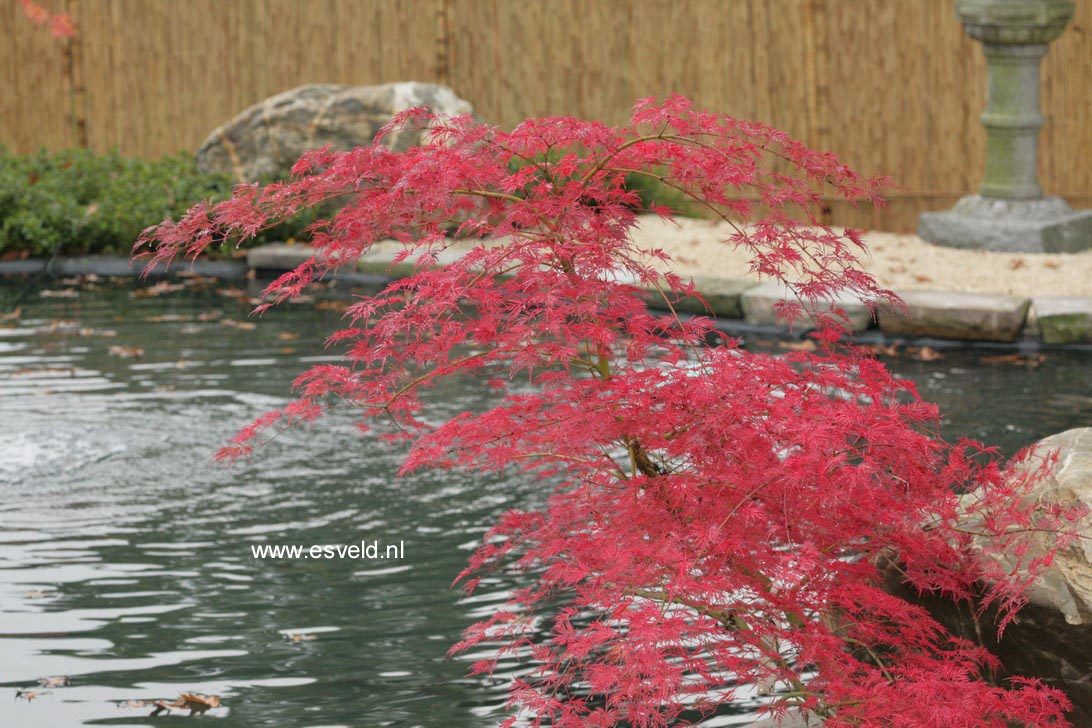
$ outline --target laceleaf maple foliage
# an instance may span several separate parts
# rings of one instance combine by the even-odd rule
[[[52,13],[44,7],[30,0],[18,0],[24,15],[34,24],[42,26],[48,25],[54,38],[61,40],[74,38],[76,34],[75,25],[70,14],[66,12]]]
[[[403,114],[384,131],[384,139],[413,123],[431,126],[425,145],[396,153],[382,145],[305,154],[285,184],[239,187],[232,198],[151,229],[141,238],[152,264],[250,235],[283,218],[339,197],[346,205],[313,228],[314,258],[270,284],[259,311],[302,292],[317,277],[351,264],[380,239],[398,240],[418,271],[355,303],[328,342],[343,351],[344,363],[312,367],[296,380],[297,400],[245,427],[219,457],[241,457],[278,428],[313,421],[334,401],[347,402],[359,410],[361,427],[410,444],[403,468],[446,467],[522,473],[550,492],[543,509],[503,515],[459,579],[471,591],[492,568],[516,573],[526,586],[453,648],[495,655],[472,665],[474,674],[491,674],[500,658],[522,660],[526,669],[511,684],[512,723],[561,726],[669,726],[714,712],[755,684],[771,694],[769,712],[811,711],[833,726],[1065,726],[1066,698],[1033,679],[994,684],[995,659],[982,648],[950,635],[922,609],[884,592],[884,573],[893,568],[918,589],[999,606],[1006,619],[1021,605],[1024,584],[1002,570],[992,552],[1031,562],[1022,540],[1030,529],[1062,529],[1066,512],[1032,512],[1019,498],[1031,481],[1002,469],[994,452],[973,442],[946,443],[938,436],[938,411],[869,355],[841,341],[845,326],[830,301],[850,295],[884,306],[899,302],[857,266],[861,234],[824,228],[813,215],[824,194],[879,204],[885,181],[862,178],[829,154],[815,152],[770,127],[696,109],[683,98],[638,101],[630,124],[619,127],[568,118],[532,119],[507,132],[463,118],[434,118],[421,109]],[[655,290],[667,310],[693,286],[665,269],[663,252],[637,248],[629,235],[640,220],[640,199],[623,184],[627,174],[653,177],[738,226],[726,243],[747,249],[755,272],[791,285],[801,300],[781,311],[787,321],[817,327],[818,348],[777,357],[746,351],[737,341],[707,348],[708,319],[658,315],[645,308],[644,291]],[[497,397],[493,409],[432,421],[420,394],[440,380],[472,374]],[[462,236],[484,240],[456,261],[439,266],[436,257]]]

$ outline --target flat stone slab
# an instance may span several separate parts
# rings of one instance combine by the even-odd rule
[[[251,268],[262,270],[271,270],[286,271],[291,270],[310,259],[315,251],[311,247],[303,245],[291,245],[283,243],[275,243],[252,248],[247,251],[247,265]]]
[[[907,306],[907,315],[886,310],[880,311],[880,327],[885,334],[906,337],[927,337],[1002,342],[1012,342],[1019,336],[1024,326],[1030,305],[1030,299],[1013,296],[952,292],[908,291],[897,293]]]
[[[88,256],[64,257],[51,261],[43,259],[31,259],[11,261],[0,261],[0,275],[33,275],[47,273],[57,276],[80,276],[91,275],[117,277],[134,277],[144,275],[144,261],[133,261],[130,257],[107,255],[90,255]],[[237,260],[209,260],[202,259],[194,261],[176,261],[170,264],[158,264],[147,274],[156,277],[192,273],[203,276],[228,279],[245,277],[248,269],[247,263]]]
[[[961,199],[950,211],[924,213],[919,218],[919,236],[924,240],[949,247],[976,248],[1001,252],[1073,253],[1092,248],[1092,210],[1073,210],[1061,198],[1053,197],[1031,200],[1008,200],[988,198],[978,195],[971,195]]]
[[[822,724],[822,720],[816,716],[802,716],[797,710],[787,716],[783,719],[771,718],[764,719],[743,725],[741,728],[821,728]]]
[[[780,326],[784,325],[778,318],[776,304],[785,301],[800,302],[788,287],[779,283],[765,283],[748,289],[742,294],[741,299],[744,319],[751,325]],[[854,331],[861,331],[870,327],[874,321],[872,313],[861,299],[854,297],[844,297],[831,302],[825,301],[816,302],[814,311],[826,312],[839,307],[845,315],[849,325]],[[802,326],[810,326],[805,319],[797,323]]]
[[[395,257],[401,250],[393,246],[374,248],[364,256],[357,260],[356,267],[357,272],[394,279],[408,277],[420,271],[413,257],[394,264]],[[464,254],[458,250],[444,250],[437,255],[437,266],[442,266],[452,263]]]
[[[47,265],[47,261],[42,259],[26,259],[24,260],[18,260],[0,261],[0,275],[35,275],[46,271]]]
[[[754,281],[738,278],[707,276],[693,276],[692,280],[696,290],[700,294],[701,300],[696,296],[684,296],[672,304],[676,312],[698,315],[714,315],[719,318],[732,319],[743,319],[743,311],[741,297],[744,292],[759,285]],[[667,310],[667,306],[661,294],[654,290],[648,290],[644,297],[651,308]]]
[[[1058,345],[1092,343],[1092,298],[1051,296],[1033,298],[1033,309],[1037,319],[1039,332],[1044,343]]]
[[[145,261],[120,256],[100,255],[92,255],[57,259],[52,272],[64,276],[83,275],[116,276],[131,276],[144,275]],[[243,261],[231,260],[209,260],[202,259],[194,261],[177,260],[167,264],[157,264],[148,274],[153,276],[174,275],[191,272],[198,275],[220,278],[239,278],[246,275],[248,267]]]
[[[252,268],[261,270],[284,271],[291,270],[310,259],[314,253],[314,249],[306,245],[292,245],[277,243],[252,248],[247,253],[247,264]],[[417,271],[413,259],[408,259],[396,264],[393,262],[398,250],[395,246],[386,246],[381,243],[357,260],[353,269],[359,273],[388,278],[408,277]],[[438,265],[445,265],[457,259],[462,253],[456,250],[442,251],[438,257]]]

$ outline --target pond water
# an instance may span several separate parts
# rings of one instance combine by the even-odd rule
[[[143,296],[127,286],[105,285],[75,295],[30,289],[23,282],[0,284],[0,315],[19,305],[22,316],[0,325],[0,726],[153,725],[175,722],[184,711],[154,718],[126,701],[170,700],[187,691],[219,695],[225,704],[203,717],[239,726],[494,726],[502,719],[503,685],[465,678],[466,660],[444,658],[463,628],[490,612],[510,585],[496,582],[470,599],[449,587],[484,530],[502,510],[540,503],[543,487],[525,479],[485,480],[448,473],[424,473],[394,481],[398,453],[354,433],[348,415],[336,416],[309,432],[289,432],[254,458],[229,469],[211,464],[211,455],[239,426],[281,402],[295,373],[322,358],[322,337],[337,325],[344,296],[281,307],[252,328],[246,291],[221,282]],[[1015,449],[1048,434],[1092,422],[1088,352],[1048,352],[1042,361],[983,360],[1006,352],[951,348],[933,361],[897,358],[890,363],[948,412],[948,434],[966,434]],[[358,544],[402,545],[401,558],[313,560],[254,559],[251,547],[260,544]],[[454,383],[438,394],[452,414],[479,403],[471,388]],[[68,676],[71,684],[43,689],[35,700],[14,699],[16,692],[50,676]],[[777,349],[776,341],[755,341],[750,345]]]

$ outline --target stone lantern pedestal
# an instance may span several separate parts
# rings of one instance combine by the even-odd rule
[[[953,247],[968,247],[1007,252],[1072,252],[1092,248],[1092,210],[1075,211],[1060,197],[1044,197],[1037,178],[1037,150],[1039,131],[1044,121],[1039,109],[1040,63],[1050,42],[1057,38],[1075,13],[1072,0],[956,0],[957,13],[968,35],[984,44],[989,76],[988,105],[980,118],[986,130],[986,168],[979,194],[961,198],[950,211],[923,213],[919,219],[919,235],[930,242]]]

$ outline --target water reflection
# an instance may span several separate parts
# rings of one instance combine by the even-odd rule
[[[541,487],[523,477],[500,481],[424,472],[394,481],[399,452],[357,436],[347,415],[335,415],[308,433],[289,432],[251,462],[228,469],[211,465],[209,456],[240,425],[281,401],[296,372],[321,359],[322,336],[337,325],[339,313],[310,305],[284,306],[250,330],[246,294],[221,295],[214,286],[157,297],[134,297],[126,287],[107,287],[64,299],[29,297],[22,301],[23,318],[0,330],[0,679],[10,694],[47,676],[68,675],[71,685],[49,689],[32,702],[0,700],[5,725],[153,725],[145,710],[118,707],[126,701],[176,698],[183,691],[221,695],[226,707],[208,713],[237,725],[490,726],[499,722],[502,682],[466,679],[464,661],[448,661],[444,655],[464,627],[493,610],[513,585],[498,577],[469,599],[448,588],[481,534],[502,510],[541,502]],[[1086,354],[1052,354],[1038,368],[979,364],[977,353],[952,350],[935,362],[897,361],[897,367],[947,410],[949,432],[970,434],[1014,448],[1092,418]],[[405,542],[404,560],[300,560],[252,558],[251,546],[263,544],[352,544]],[[453,382],[439,393],[449,414],[480,405],[473,390]],[[517,666],[503,663],[500,676]]]

